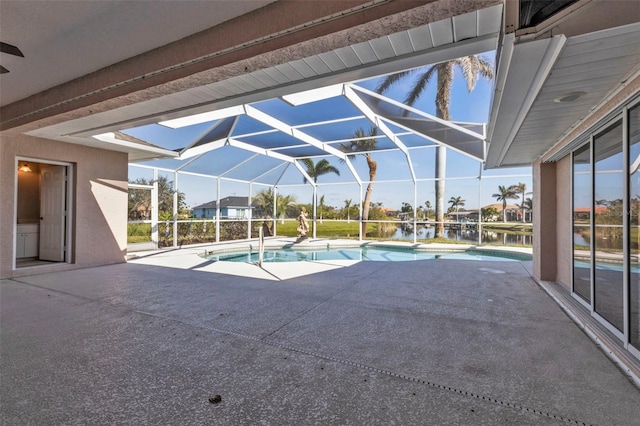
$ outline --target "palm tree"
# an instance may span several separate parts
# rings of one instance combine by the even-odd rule
[[[526,189],[526,184],[521,182],[516,185],[513,185],[513,187],[522,197],[522,202],[520,206],[521,208],[522,221],[524,224],[525,220],[525,195],[527,194]]]
[[[452,209],[455,209],[456,213],[456,222],[460,221],[459,220],[458,213],[459,212],[459,208],[465,206],[465,202],[466,200],[461,199],[461,196],[455,197],[452,196],[449,201],[450,204]]]
[[[511,186],[507,187],[500,184],[498,188],[498,193],[494,193],[491,197],[495,197],[497,201],[502,201],[502,205],[503,209],[502,211],[503,217],[503,222],[506,223],[506,208],[508,199],[514,199],[518,198],[517,192],[515,186]]]
[[[370,152],[376,148],[377,143],[376,136],[378,135],[376,127],[371,127],[367,135],[361,127],[354,132],[354,140],[347,143],[340,144],[341,150],[348,154],[348,158],[353,159],[359,153],[365,157],[369,170],[369,179],[363,203],[362,217],[362,235],[366,237],[367,221],[369,217],[369,213],[373,186],[377,171],[377,163],[373,158]]]
[[[431,206],[432,208],[431,202],[427,200],[425,203],[426,213],[427,218],[428,218],[431,211]]]
[[[531,212],[532,214],[533,206],[533,202],[532,198],[526,198],[524,202],[523,203],[524,209],[529,212],[529,220],[532,221]]]
[[[350,222],[350,210],[352,202],[352,199],[346,199],[348,200],[344,200],[346,212],[347,212],[347,220],[349,224]]]
[[[318,205],[319,210],[320,222],[321,224],[323,219],[322,214],[322,210],[324,203],[325,199],[325,195],[322,195],[320,198]]]
[[[310,177],[314,180],[314,183],[317,183],[318,177],[322,175],[330,173],[336,173],[339,177],[340,173],[339,170],[330,164],[328,160],[324,159],[321,160],[316,163],[310,158],[304,158],[300,160],[305,167],[308,175]],[[308,178],[304,177],[302,182],[307,183],[307,179]]]
[[[307,175],[314,180],[314,183],[317,183],[318,177],[322,175],[330,173],[334,173],[339,176],[340,174],[339,170],[335,167],[331,165],[329,161],[325,159],[319,160],[316,164],[312,159],[308,158],[299,159],[305,167]],[[307,178],[303,176],[303,182],[307,184]],[[317,201],[314,197],[313,204],[317,205]]]
[[[426,88],[429,81],[435,76],[437,80],[437,91],[435,100],[436,112],[437,117],[446,120],[450,120],[449,112],[451,89],[454,76],[454,70],[456,66],[461,70],[467,84],[468,92],[472,92],[479,77],[493,79],[493,69],[490,63],[483,58],[475,55],[470,55],[433,65],[425,70],[420,68],[405,71],[388,76],[376,89],[377,93],[382,93],[395,83],[409,75],[419,72],[412,89],[407,95],[404,102],[411,107]],[[435,231],[435,237],[444,237],[444,202],[446,167],[446,147],[439,144],[436,150],[436,157],[435,161],[436,177],[435,191],[436,197],[436,220],[438,224]]]
[[[274,195],[273,190],[270,188],[257,193],[253,198],[262,211],[264,216],[266,217],[272,214],[274,210]],[[276,194],[276,207],[275,211],[276,217],[282,217],[284,214],[288,206],[295,204],[296,198],[294,195],[288,195]]]

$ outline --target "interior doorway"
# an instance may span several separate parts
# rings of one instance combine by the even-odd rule
[[[31,267],[45,264],[70,262],[71,232],[71,216],[70,212],[71,198],[71,179],[72,165],[67,163],[51,162],[35,159],[17,158],[16,170],[16,192],[15,197],[16,203],[14,240],[15,244],[15,268]]]

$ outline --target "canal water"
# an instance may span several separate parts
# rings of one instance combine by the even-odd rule
[[[527,234],[523,235],[500,232],[488,231],[482,230],[482,244],[524,245],[533,245],[533,238],[532,234]],[[409,226],[404,226],[400,225],[385,232],[367,234],[370,236],[378,238],[386,238],[394,240],[404,240],[413,241],[413,228]],[[478,243],[478,230],[467,230],[445,229],[445,238],[458,241],[473,243]],[[435,227],[426,228],[422,226],[418,226],[417,231],[417,240],[429,239],[434,237]]]

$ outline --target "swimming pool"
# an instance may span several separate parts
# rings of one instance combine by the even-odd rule
[[[493,253],[482,251],[469,250],[465,251],[418,251],[410,249],[383,247],[363,247],[303,249],[281,248],[276,250],[268,249],[264,251],[263,262],[325,261],[346,260],[369,261],[410,261],[436,259],[451,259],[485,261],[509,261],[530,260],[528,256],[518,253],[511,254],[505,252]],[[208,260],[253,263],[258,263],[258,250],[246,250],[221,253],[210,253],[205,256]]]

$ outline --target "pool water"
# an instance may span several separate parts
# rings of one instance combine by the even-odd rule
[[[408,261],[438,259],[451,259],[485,261],[512,261],[523,260],[522,255],[509,256],[508,254],[502,253],[495,255],[475,251],[455,252],[437,252],[375,247],[355,247],[351,248],[336,248],[307,250],[284,248],[276,250],[264,250],[263,262],[327,261],[344,260],[373,261]],[[206,255],[207,259],[215,261],[224,261],[258,263],[258,251],[243,252],[232,252]]]

